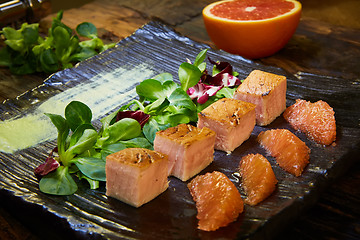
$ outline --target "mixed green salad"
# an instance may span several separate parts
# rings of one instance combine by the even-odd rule
[[[97,29],[92,23],[84,22],[78,25],[75,32],[69,27],[62,22],[63,11],[60,11],[53,20],[51,28],[48,31],[48,35],[43,37],[39,32],[39,24],[35,23],[31,24],[23,23],[20,29],[17,30],[11,27],[4,27],[0,32],[0,37],[4,39],[5,47],[0,49],[0,66],[7,67],[10,69],[11,73],[21,75],[43,72],[50,74],[60,70],[73,67],[77,63],[95,55],[107,49],[115,46],[115,43],[105,44],[98,36]],[[80,41],[79,36],[88,38],[89,40]]]
[[[189,61],[181,63],[178,70],[178,81],[169,73],[162,73],[150,79],[143,80],[140,84],[136,86],[137,98],[101,119],[101,129],[96,129],[92,122],[92,111],[87,105],[78,101],[72,101],[66,106],[64,116],[48,113],[46,114],[58,130],[57,146],[49,155],[45,162],[35,169],[36,176],[40,179],[39,184],[40,190],[45,193],[57,195],[69,195],[75,193],[78,187],[73,177],[87,180],[91,189],[99,188],[99,181],[106,181],[105,168],[106,156],[126,148],[135,147],[153,149],[153,143],[156,132],[183,123],[197,123],[197,113],[212,103],[223,97],[232,97],[237,85],[242,84],[228,62],[216,62],[208,58],[213,67],[212,74],[208,74],[205,61],[207,49],[200,51],[193,63]]]

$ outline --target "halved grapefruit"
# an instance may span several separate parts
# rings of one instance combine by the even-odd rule
[[[285,46],[294,33],[300,20],[301,12],[301,3],[295,0],[225,0],[213,3],[207,6],[203,10],[203,18],[205,26],[209,36],[218,48],[222,49],[230,53],[237,54],[251,59],[269,56],[275,53]]]

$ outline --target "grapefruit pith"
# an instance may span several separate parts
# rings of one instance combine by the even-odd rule
[[[203,18],[206,29],[210,38],[218,48],[222,49],[230,53],[237,54],[252,59],[269,56],[275,53],[285,46],[294,33],[300,20],[301,12],[301,3],[295,0],[225,0],[213,3],[207,6],[203,10]]]

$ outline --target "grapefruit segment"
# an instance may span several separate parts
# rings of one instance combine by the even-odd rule
[[[272,194],[276,187],[277,180],[273,171],[271,165],[267,159],[263,155],[259,154],[248,154],[242,158],[239,164],[239,169],[242,180],[242,184],[247,196],[244,203],[254,206],[261,202],[265,199]]]
[[[224,0],[210,4],[204,8],[202,13],[205,27],[211,40],[214,42],[217,47],[233,54],[238,54],[247,58],[259,58],[269,56],[280,50],[287,43],[294,33],[300,20],[301,12],[301,3],[295,0],[228,0]]]
[[[309,158],[310,150],[303,141],[302,141],[295,135],[287,129],[271,129],[273,130],[268,130],[259,134],[257,139],[261,146],[265,148],[276,160],[280,167],[281,167],[288,172],[296,176],[300,176],[305,168],[309,162]]]
[[[309,102],[305,100],[297,99],[295,103],[287,108],[284,113],[283,116],[290,124],[295,130],[299,130],[305,133],[307,136],[309,138],[320,144],[329,145],[335,141],[336,137],[336,123],[333,109],[329,105],[329,104],[321,100],[314,103]]]
[[[196,177],[187,185],[193,198],[196,203],[197,212],[197,218],[199,219],[198,228],[205,231],[213,231],[218,229],[218,228],[226,226],[237,219],[239,215],[243,210],[243,201],[239,192],[235,186],[225,174],[215,171],[204,175],[199,175]]]

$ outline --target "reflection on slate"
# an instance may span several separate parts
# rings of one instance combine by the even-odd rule
[[[219,51],[209,49],[208,54],[212,59],[231,62],[241,78],[245,78],[254,68],[288,76],[287,106],[299,98],[313,101],[319,99],[329,102],[334,108],[338,125],[338,134],[335,146],[322,147],[306,139],[305,135],[295,131],[280,117],[267,127],[256,126],[250,138],[230,155],[216,151],[214,162],[201,173],[217,170],[226,174],[236,185],[244,197],[236,171],[241,157],[249,153],[267,154],[256,142],[256,137],[259,132],[272,128],[286,128],[291,130],[311,148],[310,163],[300,178],[287,173],[277,166],[274,158],[268,156],[278,180],[278,185],[274,194],[256,207],[245,206],[244,212],[237,221],[214,232],[204,232],[197,229],[196,208],[185,183],[171,177],[169,189],[154,200],[138,209],[134,208],[114,199],[105,197],[105,183],[96,190],[89,190],[86,182],[82,182],[77,193],[71,196],[60,197],[47,195],[39,192],[37,180],[33,174],[33,169],[45,160],[48,153],[55,145],[55,141],[43,143],[33,148],[22,150],[12,155],[0,153],[0,199],[5,205],[37,224],[41,228],[52,227],[50,233],[75,239],[101,239],[105,238],[118,239],[122,238],[143,239],[228,239],[240,238],[265,239],[273,236],[289,221],[296,217],[316,200],[319,192],[348,165],[353,161],[352,150],[359,140],[360,132],[356,122],[359,118],[359,113],[356,109],[356,101],[342,102],[349,97],[355,98],[355,90],[350,89],[352,83],[336,79],[329,84],[326,76],[301,73],[301,79],[285,72],[281,69],[267,66]],[[179,65],[187,59],[193,60],[200,50],[209,46],[197,43],[177,33],[170,28],[158,22],[149,22],[131,36],[119,42],[117,47],[82,63],[78,67],[59,72],[47,79],[45,84],[17,98],[6,102],[0,106],[0,112],[10,112],[13,116],[31,106],[31,102],[36,98],[42,101],[68,88],[72,88],[101,71],[108,71],[119,66],[130,68],[145,62],[153,64],[155,73],[170,72],[176,78]],[[0,114],[1,119],[7,118]],[[344,88],[350,91],[344,93]]]

